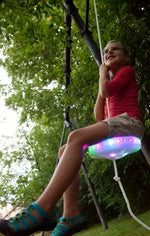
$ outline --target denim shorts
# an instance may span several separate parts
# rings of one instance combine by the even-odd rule
[[[109,127],[109,132],[108,137],[123,136],[128,136],[130,135],[138,137],[141,139],[142,139],[144,132],[144,127],[142,122],[137,118],[128,116],[127,112],[125,112],[115,117],[111,118],[104,119],[103,121],[107,123]]]

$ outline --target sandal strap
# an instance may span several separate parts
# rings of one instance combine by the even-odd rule
[[[76,215],[78,216],[72,217],[60,217],[59,222],[64,222],[62,221],[66,222],[70,222],[72,225],[77,223],[80,222],[81,219],[82,221],[84,216],[81,214]]]
[[[27,212],[26,211],[26,215],[29,220],[35,225],[37,225],[39,222],[36,217]],[[28,225],[27,227],[29,227]]]
[[[47,217],[49,217],[51,214],[50,213],[45,211],[35,202],[34,202],[30,205],[34,207],[42,218]]]
[[[87,222],[84,216],[80,214],[75,217],[70,217],[64,218],[66,217],[62,217],[59,219],[59,223],[56,226],[51,235],[52,236],[58,236],[69,235],[66,233],[70,233],[73,229],[73,233],[74,232],[79,229],[77,228],[81,228],[79,230],[83,230],[81,229],[84,228],[86,223],[87,223]]]
[[[55,211],[52,213],[47,212],[42,209],[36,202],[33,202],[28,208],[21,213],[16,215],[16,217],[10,218],[9,223],[10,227],[12,227],[16,230],[14,231],[19,231],[23,229],[29,229],[33,227],[33,226],[37,226],[40,222],[39,221],[31,212],[32,210],[36,210],[42,219],[47,218],[45,217],[52,218],[55,214],[56,216],[56,211]]]

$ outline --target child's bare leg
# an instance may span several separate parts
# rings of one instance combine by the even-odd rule
[[[79,181],[79,176],[78,173],[66,190],[63,195],[63,217],[73,217],[79,214],[78,196],[79,192],[79,185],[80,179]],[[65,149],[66,145],[65,145],[61,147],[58,153],[58,157],[60,161],[60,159]]]
[[[45,210],[48,211],[52,211],[54,208],[57,202],[70,184],[73,180],[77,174],[80,168],[82,160],[83,154],[83,145],[86,144],[92,144],[98,141],[107,137],[108,135],[108,126],[107,124],[103,122],[99,122],[90,126],[76,130],[71,133],[70,133],[66,147],[63,153],[60,161],[53,175],[49,184],[43,193],[36,202]]]
[[[50,230],[54,228],[56,224],[55,213],[53,210],[58,201],[64,192],[66,191],[67,195],[65,195],[66,201],[71,202],[71,197],[69,191],[74,185],[73,180],[75,180],[78,172],[80,168],[82,162],[83,152],[83,144],[91,144],[95,143],[100,140],[106,138],[108,135],[108,125],[103,122],[99,122],[99,123],[83,128],[74,131],[69,135],[66,147],[64,151],[52,177],[47,187],[38,200],[30,205],[23,213],[16,216],[8,220],[0,220],[0,233],[3,233],[5,235],[29,235],[36,231],[43,230]],[[81,217],[79,213],[79,215],[73,218],[76,220]],[[66,204],[65,209],[69,208]],[[74,226],[76,228],[76,221]],[[70,199],[69,201],[66,196]],[[84,218],[83,221],[84,224]]]
[[[79,214],[80,211],[79,210],[78,200],[79,190],[79,185],[80,181],[79,179],[79,175],[77,174],[75,178],[74,178],[72,182],[66,190],[63,195],[63,217],[73,217]]]

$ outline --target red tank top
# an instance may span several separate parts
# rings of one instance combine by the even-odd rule
[[[106,88],[109,95],[108,100],[109,104],[110,118],[114,117],[121,114],[122,113],[127,112],[130,117],[137,117],[142,122],[142,118],[138,103],[138,90],[137,86],[135,73],[134,69],[130,66],[125,66],[118,71],[112,80],[108,81],[106,84]],[[106,102],[105,103],[105,108],[104,115],[105,113],[105,118],[108,118]]]

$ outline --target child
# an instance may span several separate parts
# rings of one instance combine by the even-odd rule
[[[77,175],[81,165],[83,156],[83,145],[86,144],[91,145],[101,140],[118,135],[134,135],[140,138],[142,138],[144,130],[141,116],[138,104],[138,94],[134,69],[127,65],[129,61],[129,55],[120,42],[113,40],[106,45],[104,52],[104,58],[105,64],[100,66],[99,73],[100,73],[99,88],[98,94],[94,110],[95,117],[98,122],[86,127],[72,131],[68,137],[67,144],[61,148],[59,155],[61,158],[47,187],[40,197],[25,210],[20,214],[8,220],[0,220],[0,232],[6,235],[16,236],[17,235],[28,235],[39,230],[49,230],[54,228],[56,224],[55,215],[55,207],[62,194],[64,194],[64,212],[63,216],[51,235],[54,236],[65,235],[69,232],[75,232],[79,230],[85,222],[84,217],[79,212],[77,201],[78,195],[78,175]],[[109,100],[110,119],[108,118],[105,100],[107,96]]]

